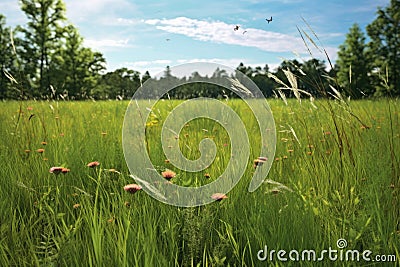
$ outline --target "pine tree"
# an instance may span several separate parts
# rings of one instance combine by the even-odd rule
[[[141,82],[143,84],[149,79],[151,79],[151,75],[150,75],[149,71],[147,71],[142,75]]]
[[[365,36],[358,24],[353,24],[348,33],[345,42],[339,48],[337,64],[338,70],[337,75],[338,81],[348,95],[354,98],[361,98],[361,97],[373,94],[373,90],[370,83],[369,74],[367,54],[366,53]]]
[[[371,40],[368,45],[373,62],[376,74],[374,84],[377,85],[377,94],[399,96],[400,94],[400,29],[400,0],[391,0],[389,5],[385,8],[379,8],[377,12],[377,18],[372,23],[367,26],[367,32]],[[382,82],[388,84],[382,87]]]

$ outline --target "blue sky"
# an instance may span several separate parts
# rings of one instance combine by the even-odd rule
[[[268,65],[272,70],[284,59],[298,58],[307,60],[309,56],[297,30],[296,26],[308,31],[306,24],[302,21],[302,17],[308,22],[318,36],[333,62],[336,58],[338,46],[344,42],[346,34],[353,23],[358,23],[363,28],[375,19],[378,6],[384,7],[389,4],[389,0],[320,1],[314,0],[289,0],[277,1],[273,0],[221,1],[212,0],[194,1],[183,1],[171,0],[165,1],[105,0],[65,0],[68,20],[75,25],[85,39],[85,45],[103,53],[106,59],[108,72],[124,66],[144,73],[148,69],[152,76],[164,70],[167,65],[174,66],[184,63],[200,61],[217,63],[236,68],[240,62],[254,67]],[[18,24],[23,25],[26,21],[25,15],[21,12],[17,0],[1,0],[0,5],[0,12],[6,16],[8,25],[13,26]],[[324,59],[323,55],[314,50],[314,57]],[[265,19],[273,16],[273,21],[268,24]],[[239,31],[233,31],[236,25],[240,26]]]

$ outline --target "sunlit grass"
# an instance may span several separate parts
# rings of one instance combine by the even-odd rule
[[[370,250],[375,254],[394,254],[400,259],[399,190],[400,186],[398,161],[400,157],[399,104],[397,100],[353,101],[349,103],[351,110],[366,125],[362,124],[337,102],[330,102],[337,122],[335,126],[325,100],[315,101],[316,108],[309,102],[288,101],[288,106],[280,100],[269,100],[277,129],[277,145],[275,159],[267,179],[272,180],[251,194],[247,190],[254,168],[253,161],[259,154],[257,134],[250,134],[252,150],[244,176],[236,187],[222,201],[195,208],[178,208],[158,202],[142,191],[131,194],[123,190],[125,185],[134,183],[126,165],[122,148],[122,125],[127,102],[0,102],[0,153],[1,157],[0,166],[0,266],[58,265],[69,266],[183,266],[267,265],[257,260],[257,252],[266,245],[271,249],[314,249],[318,251],[331,247],[335,249],[338,238],[347,239],[349,249]],[[164,155],[160,143],[161,124],[178,101],[163,101],[158,104],[148,123],[147,138],[150,156],[160,173],[169,168],[177,174],[170,181],[185,186],[198,186],[214,180],[224,171],[231,154],[229,138],[222,126],[210,120],[198,119],[190,122],[179,134],[177,141],[184,155],[194,159],[199,156],[198,145],[203,138],[212,138],[218,149],[217,158],[210,167],[200,173],[187,173],[175,168]],[[256,127],[254,119],[240,100],[228,100],[228,104],[241,115],[249,132]],[[50,168],[55,166],[70,169],[68,173],[50,173]],[[95,161],[101,164],[90,169],[87,164]],[[303,262],[312,267],[316,262]]]

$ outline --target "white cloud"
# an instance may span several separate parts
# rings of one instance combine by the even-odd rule
[[[136,8],[134,4],[127,0],[69,0],[71,1],[66,1],[67,13],[68,18],[75,22],[80,21],[91,21],[101,19],[105,17],[113,17],[114,13],[118,13],[121,11],[134,11]],[[98,17],[95,15],[100,15]]]
[[[193,19],[185,17],[179,17],[171,19],[155,19],[145,20],[146,24],[155,26],[157,29],[171,33],[184,35],[192,38],[196,40],[235,45],[257,48],[264,51],[273,52],[283,52],[296,51],[300,53],[305,53],[306,51],[303,42],[300,38],[285,34],[253,28],[240,28],[236,31],[234,31],[234,25],[225,23],[220,21],[209,21]]]
[[[173,61],[171,60],[163,59],[160,59],[156,60],[141,61],[129,62],[124,62],[115,67],[118,68],[125,67],[141,72],[139,73],[144,74],[148,70],[152,77],[153,76],[164,71],[167,65],[172,65]]]
[[[192,63],[199,62],[208,63],[206,62],[219,64],[223,65],[228,66],[232,68],[236,68],[239,63],[245,61],[243,58],[228,59],[218,58],[195,58],[191,59],[181,59],[177,60],[177,63],[180,64]]]
[[[260,67],[264,67],[266,63],[264,62],[250,62],[246,59],[242,58],[234,58],[230,59],[218,58],[193,58],[189,59],[182,59],[172,60],[162,59],[145,61],[125,62],[115,67],[116,68],[126,67],[131,69],[136,70],[143,74],[148,70],[152,77],[164,71],[167,65],[171,67],[176,67],[176,66],[188,63],[195,63],[199,62],[204,63],[214,63],[226,66],[235,69],[242,62],[246,66],[250,66],[254,68],[258,66]],[[273,70],[280,65],[278,58],[276,63],[268,64],[270,70]],[[113,71],[110,68],[109,71]]]
[[[111,24],[109,25],[114,25],[127,26],[136,25],[141,23],[144,21],[137,19],[132,19],[118,18],[116,19],[107,23]]]
[[[17,1],[7,0],[8,1],[3,1],[0,3],[0,7],[2,11],[2,13],[8,13],[19,12],[20,10],[20,8]]]
[[[117,40],[111,39],[97,39],[99,40],[91,39],[85,39],[84,41],[84,45],[92,48],[96,50],[103,50],[109,48],[122,48],[131,47],[131,45],[129,43],[129,39],[121,39]]]
[[[0,4],[0,14],[4,15],[6,17],[6,21],[7,25],[16,26],[14,25],[23,24],[27,21],[25,14],[21,11],[18,1],[12,0],[8,0],[6,1],[1,1]]]
[[[170,64],[173,62],[170,60],[154,60],[152,61],[139,61],[128,63],[129,65],[134,66],[143,67],[155,65],[165,65]]]
[[[240,63],[242,63],[246,66],[249,66],[253,68],[257,67],[257,66],[262,68],[265,66],[266,62],[259,62],[249,61],[249,59],[243,58],[232,58],[228,59],[224,58],[194,58],[192,59],[182,59],[176,60],[176,63],[179,64],[194,63],[199,62],[210,63],[214,63],[222,65],[235,69],[239,66]],[[277,59],[277,62],[272,64],[268,63],[268,65],[270,69],[271,70],[276,67],[280,64]]]

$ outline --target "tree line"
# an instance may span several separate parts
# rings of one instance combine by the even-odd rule
[[[129,99],[141,85],[151,77],[148,71],[143,74],[137,71],[126,68],[122,68],[106,73],[106,60],[102,54],[83,45],[83,38],[76,27],[67,21],[65,3],[61,0],[20,0],[20,5],[28,20],[25,26],[7,27],[5,15],[0,14],[0,64],[2,71],[0,78],[0,99],[62,99],[79,100],[91,98],[96,99]],[[260,89],[267,98],[275,95],[276,81],[270,77],[270,73],[282,81],[286,81],[288,69],[298,80],[298,88],[312,94],[315,97],[325,97],[331,83],[343,94],[356,99],[375,96],[400,96],[400,90],[400,29],[400,1],[391,0],[390,4],[383,8],[379,7],[374,21],[366,27],[367,36],[357,23],[349,29],[344,43],[340,45],[336,64],[327,66],[324,60],[312,59],[301,62],[295,59],[283,61],[277,69],[271,71],[268,65],[253,68],[240,63],[236,69],[249,77]],[[221,97],[236,97],[233,93],[213,85],[198,83],[192,83],[170,91],[167,97],[176,98],[190,98],[198,96]],[[172,76],[167,65],[163,79],[170,82],[179,78]],[[224,74],[218,68],[213,75],[215,79],[221,78]],[[193,73],[191,77],[184,78],[188,81],[198,79],[199,73]]]

